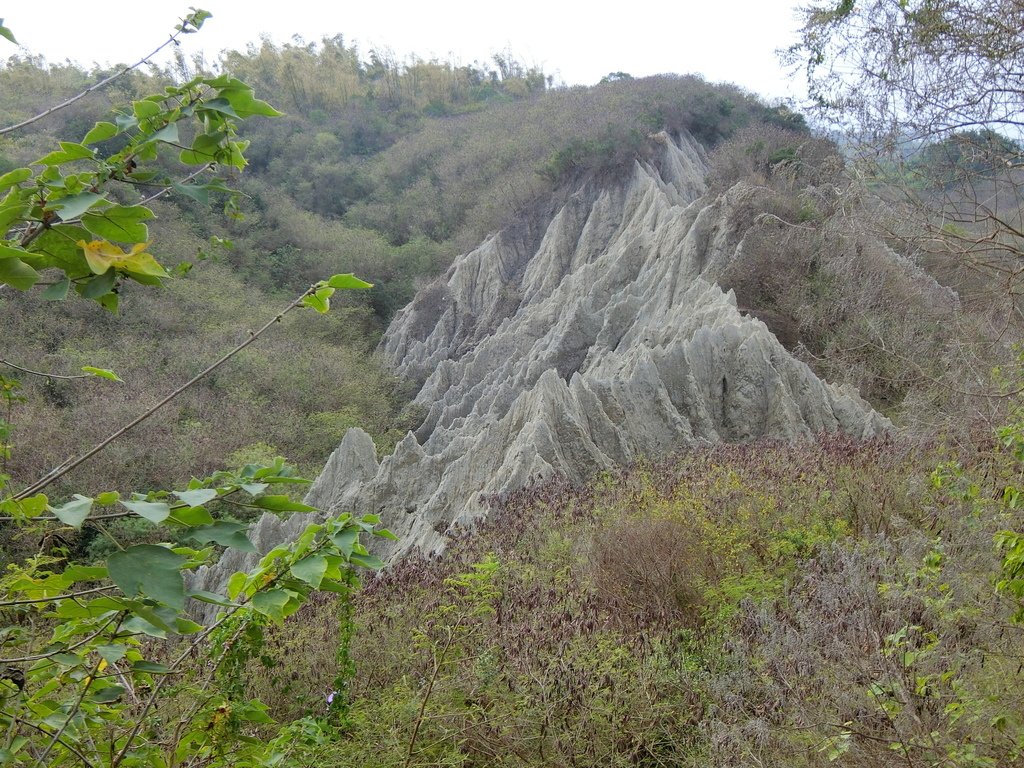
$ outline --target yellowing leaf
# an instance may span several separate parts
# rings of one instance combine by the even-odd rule
[[[149,243],[134,244],[129,251],[123,251],[119,246],[104,240],[96,240],[87,243],[80,239],[77,244],[82,248],[91,271],[96,275],[104,274],[111,267],[128,274],[162,278],[170,276],[151,254],[144,252]]]

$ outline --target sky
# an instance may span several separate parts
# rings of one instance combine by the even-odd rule
[[[240,49],[266,35],[280,44],[299,34],[307,42],[340,33],[364,54],[374,48],[389,50],[400,60],[412,52],[426,59],[435,57],[463,64],[489,61],[492,54],[508,50],[527,65],[539,65],[559,83],[590,85],[608,73],[622,71],[637,77],[660,73],[700,73],[710,81],[728,81],[772,99],[799,98],[800,84],[788,79],[775,53],[795,40],[797,0],[733,0],[723,3],[687,0],[634,4],[617,2],[601,12],[596,3],[526,0],[498,3],[393,0],[381,3],[332,3],[328,0],[289,0],[280,3],[263,0],[185,0],[214,13],[199,33],[185,37],[181,49],[188,55],[202,50],[211,61],[224,49]],[[57,63],[69,59],[85,66],[135,62],[165,40],[189,7],[184,4],[107,0],[100,4],[58,1],[8,4],[0,11],[25,50]],[[0,38],[0,60],[16,50]]]

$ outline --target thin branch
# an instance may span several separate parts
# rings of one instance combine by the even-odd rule
[[[421,725],[424,719],[425,710],[440,671],[446,660],[447,654],[455,638],[455,633],[460,626],[464,617],[460,616],[456,624],[450,627],[447,639],[440,653],[435,659],[435,665],[421,702],[415,725],[408,746],[406,758],[404,764],[404,768],[410,767],[414,754],[414,750]]]
[[[13,658],[0,659],[0,664],[4,664],[21,663],[31,661],[37,661],[49,658],[61,653],[72,651],[90,642],[103,633],[116,617],[111,617],[96,631],[82,640],[72,645],[45,653]]]
[[[0,717],[6,717],[10,718],[12,722],[27,726],[47,736],[53,736],[52,732],[36,724],[5,711],[0,710]],[[81,762],[88,768],[93,768],[94,764],[90,762],[86,756],[77,748],[73,745],[61,739],[57,742],[76,755]]]
[[[67,729],[75,715],[77,714],[92,684],[99,669],[102,659],[97,661],[88,677],[87,677],[78,697],[61,726],[54,734],[52,739],[41,755],[37,758],[36,763],[37,768],[46,765],[45,760],[55,745],[61,741],[61,737]],[[118,623],[120,626],[120,619]]]
[[[196,31],[188,29],[188,22],[183,22],[177,31],[158,47],[135,63],[126,67],[114,74],[87,88],[83,91],[61,103],[54,106],[35,116],[20,122],[0,129],[1,136],[32,124],[50,115],[75,103],[89,94],[105,86],[147,62],[158,53],[169,45],[176,44],[178,37],[187,32]]]
[[[86,595],[102,592],[111,589],[111,586],[105,586],[45,598],[29,599],[9,601],[0,601],[0,608],[4,608],[19,605],[41,604],[63,600],[72,599]]]
[[[13,500],[20,501],[34,495],[105,448],[115,440],[148,418],[251,344],[273,325],[281,320],[289,312],[300,305],[305,297],[315,293],[317,286],[313,285],[298,297],[257,331],[251,332],[248,338],[187,382],[176,389],[151,408],[112,434],[77,458],[70,459],[52,470],[47,474],[14,496]]]
[[[0,358],[0,364],[5,365],[18,371],[27,374],[51,379],[68,380],[95,378],[92,374],[62,375],[52,373],[33,370],[15,364]]]
[[[137,516],[137,513],[127,512],[110,513],[101,515],[90,515],[85,521],[120,519],[128,517]],[[60,518],[55,515],[40,515],[28,519],[34,522],[51,522],[60,521]],[[27,519],[23,517],[9,516],[0,516],[0,522],[21,522]]]
[[[198,176],[205,171],[215,166],[215,163],[210,162],[200,168],[182,179],[178,184],[185,184]],[[137,205],[146,205],[165,194],[173,188],[170,186],[164,186],[161,190],[141,200]]]

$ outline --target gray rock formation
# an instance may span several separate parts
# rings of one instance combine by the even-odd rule
[[[427,417],[378,466],[369,436],[351,429],[311,489],[307,502],[329,512],[377,512],[401,540],[387,556],[415,547],[430,551],[443,547],[446,532],[486,512],[482,499],[557,473],[582,481],[598,470],[697,444],[769,437],[793,440],[836,429],[864,439],[890,426],[853,391],[821,382],[806,365],[793,358],[760,320],[739,313],[733,295],[715,282],[742,244],[738,212],[746,193],[741,186],[715,198],[704,197],[704,152],[695,141],[660,135],[655,159],[637,162],[628,182],[605,188],[590,182],[575,192],[539,232],[526,226],[498,233],[464,256],[394,318],[380,349],[399,374],[423,383],[415,400]],[[257,541],[279,541],[302,529],[305,519],[284,523],[268,515],[255,528]]]

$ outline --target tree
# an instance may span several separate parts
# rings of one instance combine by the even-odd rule
[[[948,269],[966,299],[982,287],[998,288],[1008,323],[1022,318],[1019,300],[1024,263],[1024,220],[1022,216],[1024,161],[1016,145],[1007,152],[1024,123],[1024,4],[1018,0],[841,0],[837,5],[818,2],[804,8],[800,41],[786,52],[786,61],[805,71],[808,91],[818,117],[845,131],[863,160],[870,157],[872,182],[891,197],[897,190],[906,206],[899,210],[890,233],[920,248]]]
[[[222,595],[190,588],[190,573],[226,549],[255,552],[245,525],[218,514],[229,506],[281,514],[315,511],[279,490],[303,482],[283,460],[193,479],[184,488],[125,494],[112,490],[90,497],[78,494],[60,504],[43,493],[52,482],[102,449],[261,336],[287,313],[304,306],[325,313],[334,290],[367,288],[371,285],[347,273],[313,284],[244,341],[152,408],[90,449],[14,492],[8,478],[0,474],[0,523],[39,538],[40,552],[0,573],[0,766],[289,765],[288,755],[316,736],[313,722],[289,725],[270,741],[253,739],[251,729],[272,723],[261,703],[246,698],[234,675],[257,653],[263,623],[283,621],[317,589],[348,596],[356,582],[355,569],[382,565],[359,541],[364,534],[392,537],[373,515],[357,520],[348,515],[307,526],[296,542],[272,549],[252,571],[233,574]],[[39,290],[42,300],[63,301],[76,294],[116,313],[122,284],[131,281],[155,288],[171,276],[149,251],[149,201],[171,192],[206,203],[211,193],[231,193],[218,169],[243,170],[247,143],[237,138],[237,121],[254,116],[273,117],[280,114],[241,80],[227,76],[194,78],[136,102],[91,128],[80,142],[66,142],[30,165],[0,175],[0,290]],[[68,531],[90,526],[109,538],[116,551],[97,563],[73,563],[62,541]],[[161,543],[125,543],[110,535],[106,522],[127,517],[160,526]],[[186,611],[190,599],[216,605],[220,613],[204,626]],[[210,14],[194,8],[171,37],[198,29]],[[9,402],[17,395],[14,379],[0,377],[0,397]],[[81,375],[118,379],[112,371],[87,366]],[[11,448],[5,423],[0,421],[0,454]],[[0,133],[23,129],[39,117],[2,129]],[[0,19],[0,37],[13,38]]]
[[[1024,84],[1021,79],[1024,60],[1024,4],[1016,0],[843,0],[836,6],[817,3],[804,8],[800,42],[788,51],[789,63],[805,65],[809,95],[823,113],[839,118],[870,138],[921,140],[971,128],[1021,128]]]

